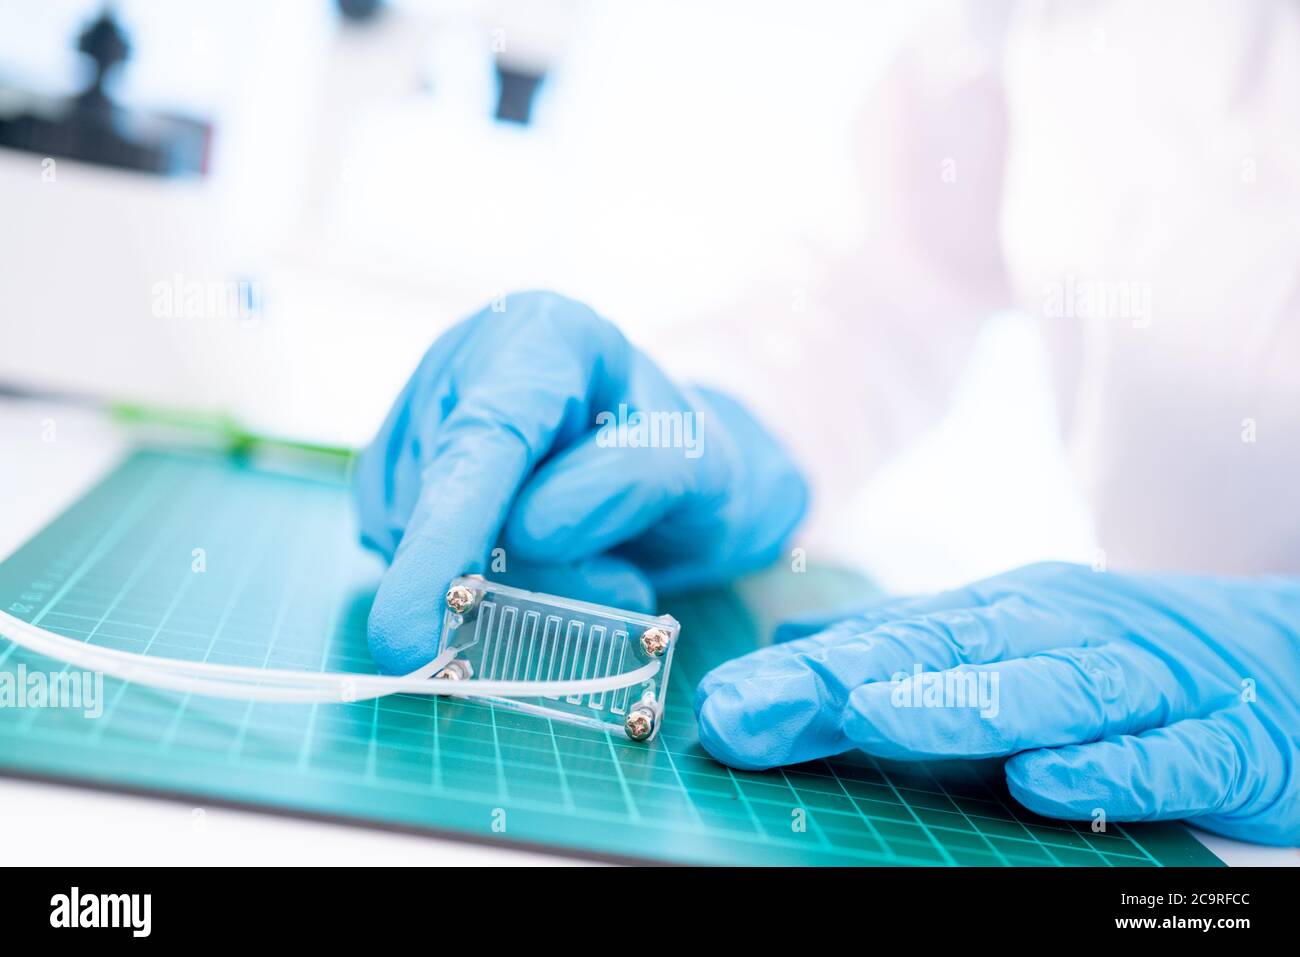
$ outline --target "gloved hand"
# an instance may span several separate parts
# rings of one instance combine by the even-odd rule
[[[803,624],[784,629],[785,641],[723,665],[704,678],[695,699],[702,743],[717,759],[741,768],[762,768],[824,757],[857,748],[876,756],[897,759],[980,758],[1010,754],[1004,768],[1011,794],[1028,809],[1048,817],[1088,820],[1099,807],[1111,821],[1188,818],[1207,830],[1245,840],[1275,844],[1300,844],[1300,581],[1096,573],[1080,565],[1042,564],[1020,569],[953,592],[886,603],[821,630]]]
[[[784,452],[739,405],[718,393],[678,388],[610,324],[583,305],[554,294],[532,292],[509,296],[502,311],[484,310],[452,328],[434,343],[399,397],[376,439],[356,463],[355,486],[363,541],[391,561],[369,616],[369,647],[378,665],[390,674],[411,672],[434,657],[449,581],[460,574],[481,573],[495,581],[641,611],[653,611],[655,592],[713,584],[771,562],[805,509],[806,487]],[[647,447],[630,417],[639,412],[657,414],[656,427],[643,434],[670,443]],[[490,563],[491,552],[504,547],[504,573]],[[630,426],[619,439],[620,405]]]

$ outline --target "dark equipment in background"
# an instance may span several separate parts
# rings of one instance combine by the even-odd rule
[[[372,19],[384,5],[384,0],[336,0],[338,10],[345,19],[360,22]]]
[[[509,66],[497,59],[495,70],[498,82],[498,99],[495,114],[495,120],[526,125],[530,122],[534,97],[544,78],[544,73],[528,71],[515,66]]]
[[[33,94],[20,94],[18,112],[0,116],[0,145],[49,157],[63,157],[99,165],[167,176],[204,176],[207,171],[212,127],[206,122],[186,117],[147,113],[114,104],[105,88],[109,74],[127,60],[130,54],[130,40],[108,7],[79,35],[77,48],[94,62],[95,72],[89,88],[70,100]]]

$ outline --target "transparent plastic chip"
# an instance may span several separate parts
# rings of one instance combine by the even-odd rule
[[[580,681],[629,674],[657,660],[661,666],[653,676],[629,687],[552,697],[504,698],[466,694],[502,707],[597,729],[616,731],[640,742],[655,738],[662,722],[663,702],[680,625],[672,616],[652,616],[492,583],[476,576],[462,576],[450,583],[439,649],[440,654],[454,648],[456,655],[438,676],[445,679],[509,681]]]

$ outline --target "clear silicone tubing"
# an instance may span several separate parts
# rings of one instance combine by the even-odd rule
[[[441,680],[431,679],[455,657],[455,649],[447,650],[421,668],[403,677],[344,672],[314,672],[259,668],[150,656],[89,645],[47,630],[0,612],[0,634],[27,649],[66,663],[163,690],[242,700],[310,703],[366,700],[397,693],[458,696],[531,697],[597,693],[642,684],[658,672],[662,663],[654,660],[632,671],[604,677],[562,681]]]

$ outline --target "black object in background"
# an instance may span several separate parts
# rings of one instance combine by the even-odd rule
[[[544,78],[544,73],[525,70],[515,66],[509,66],[498,60],[495,65],[498,82],[498,99],[495,114],[495,120],[526,125],[530,122],[533,102],[537,91]]]
[[[336,0],[337,7],[341,15],[348,20],[359,22],[372,19],[384,5],[384,0]]]
[[[19,113],[0,116],[0,146],[51,156],[64,157],[105,166],[169,176],[205,175],[207,169],[211,132],[209,123],[189,118],[129,110],[113,103],[104,87],[109,73],[126,61],[131,53],[130,41],[108,7],[78,37],[78,49],[93,60],[96,70],[90,86],[73,99],[56,99],[33,94],[20,98]]]

